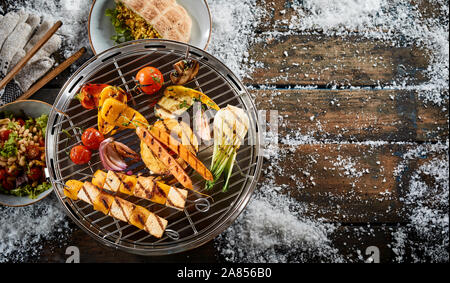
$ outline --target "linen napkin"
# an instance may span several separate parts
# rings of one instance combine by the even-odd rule
[[[37,15],[27,13],[23,11],[10,12],[0,18],[0,79],[7,75],[14,67],[32,48],[45,34],[51,28],[52,23],[45,20],[41,23],[41,17]],[[55,65],[55,60],[50,56],[60,48],[61,44],[61,37],[55,33],[44,45],[28,62],[24,67],[4,89],[0,91],[0,105],[14,101],[23,93],[27,91],[33,84],[43,76]]]

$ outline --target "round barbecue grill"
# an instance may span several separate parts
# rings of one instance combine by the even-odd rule
[[[66,83],[61,90],[49,115],[46,137],[47,174],[59,199],[68,215],[87,233],[104,244],[128,252],[145,255],[161,255],[185,251],[199,246],[214,238],[228,227],[245,207],[255,187],[261,170],[262,162],[260,136],[262,132],[259,128],[257,111],[244,86],[234,74],[219,60],[202,50],[189,45],[167,40],[140,40],[119,45],[94,57],[84,64]],[[64,196],[63,191],[64,183],[71,179],[90,181],[94,172],[102,167],[98,152],[94,150],[90,162],[85,165],[76,165],[71,162],[68,153],[73,146],[81,143],[82,130],[91,127],[97,127],[97,110],[85,110],[74,97],[83,84],[90,83],[101,83],[119,86],[134,96],[129,105],[144,115],[152,124],[155,120],[153,105],[163,95],[151,96],[136,91],[134,77],[138,70],[146,66],[156,67],[162,72],[165,82],[161,91],[170,84],[169,74],[173,69],[173,64],[183,59],[194,59],[200,63],[200,69],[195,79],[185,85],[204,93],[213,99],[221,108],[229,104],[242,108],[249,115],[250,125],[246,138],[238,152],[227,192],[222,192],[223,181],[219,181],[212,190],[204,191],[204,180],[195,172],[190,173],[195,189],[212,197],[207,198],[190,190],[184,211],[180,211],[131,196],[124,198],[147,209],[168,220],[168,226],[162,238],[158,239],[131,225],[94,210],[92,206],[80,200],[74,201]],[[125,130],[112,135],[116,140],[124,143],[139,153],[140,140],[133,130]],[[213,145],[200,145],[198,157],[206,166],[210,166],[212,157]],[[149,171],[141,161],[130,166],[134,174],[141,173],[148,176]]]

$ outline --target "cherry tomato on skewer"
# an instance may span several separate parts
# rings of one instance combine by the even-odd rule
[[[86,146],[82,145],[77,145],[72,148],[70,152],[70,158],[74,163],[79,165],[88,163],[90,161],[92,153],[91,152]]]
[[[150,95],[155,93],[160,90],[162,86],[164,83],[164,79],[162,74],[157,68],[151,67],[145,67],[138,71],[138,72],[136,76],[136,79],[138,83],[138,87],[146,94]]]
[[[104,139],[104,138],[103,134],[96,129],[94,128],[87,128],[83,133],[81,138],[82,140],[83,145],[84,145],[89,149],[93,150],[97,150],[99,148],[100,144]]]

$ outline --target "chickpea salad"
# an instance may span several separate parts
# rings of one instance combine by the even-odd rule
[[[17,115],[7,112],[0,112],[0,193],[18,196],[28,196],[31,198],[35,198],[41,193],[47,190],[51,187],[50,183],[46,182],[44,173],[45,163],[45,134],[48,117],[45,113],[36,119],[28,116],[24,113]]]

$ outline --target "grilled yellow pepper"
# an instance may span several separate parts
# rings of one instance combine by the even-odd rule
[[[190,88],[185,87],[180,85],[176,85],[174,86],[170,86],[165,89],[164,94],[164,95],[169,97],[171,96],[184,95],[188,95],[193,98],[200,101],[204,104],[211,108],[216,110],[220,110],[219,106],[210,98],[206,95],[203,93]]]
[[[105,122],[113,126],[117,126],[122,128],[135,129],[137,126],[146,127],[149,125],[147,121],[144,116],[137,111],[123,103],[113,98],[107,98],[104,102],[101,109],[99,114]]]

